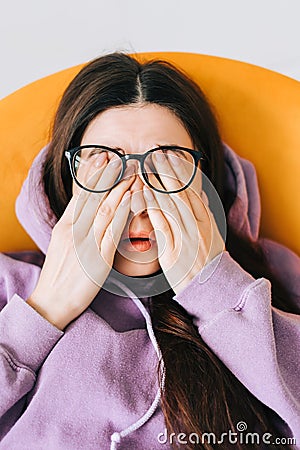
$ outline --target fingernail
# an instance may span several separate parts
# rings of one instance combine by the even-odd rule
[[[119,160],[115,159],[113,160],[109,163],[110,167],[114,168],[119,167],[121,166],[119,165],[121,165]]]
[[[179,166],[182,162],[180,156],[172,154],[169,157],[171,164],[173,164],[175,166]]]
[[[154,198],[154,196],[150,189],[149,189],[145,187],[143,189],[145,198],[147,199],[145,200],[152,201]]]
[[[155,158],[157,162],[163,162],[165,159],[165,155],[162,151],[159,151],[155,152]]]

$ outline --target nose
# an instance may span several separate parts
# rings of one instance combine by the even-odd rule
[[[134,181],[132,185],[131,186],[130,190],[132,194],[131,197],[131,211],[135,214],[145,213],[146,207],[146,205],[143,194],[143,189],[144,183],[141,177],[142,177],[140,173],[137,173]]]

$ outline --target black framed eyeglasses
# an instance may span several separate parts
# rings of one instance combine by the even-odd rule
[[[179,192],[187,188],[192,182],[196,173],[199,161],[206,159],[200,151],[178,146],[160,146],[150,150],[142,154],[125,154],[118,150],[101,145],[82,145],[65,151],[65,155],[68,160],[71,173],[74,180],[78,186],[85,190],[90,192],[101,193],[109,191],[121,181],[126,173],[127,162],[131,160],[138,160],[140,165],[141,174],[145,182],[148,186],[156,191],[169,194]]]

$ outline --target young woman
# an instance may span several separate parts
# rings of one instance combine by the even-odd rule
[[[125,54],[111,54],[97,59],[84,67],[65,91],[56,115],[50,143],[36,158],[17,202],[17,213],[23,225],[46,256],[42,267],[1,254],[0,373],[0,449],[88,449],[233,448],[265,448],[273,444],[277,448],[290,448],[300,436],[299,344],[300,340],[299,297],[299,259],[293,252],[268,240],[258,239],[260,207],[254,168],[221,142],[215,118],[199,86],[174,67],[160,60],[141,64]],[[212,213],[212,201],[204,192],[205,179],[213,185],[224,207],[227,221],[227,238],[223,234],[222,212]]]

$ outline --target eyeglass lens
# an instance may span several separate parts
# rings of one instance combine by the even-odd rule
[[[179,190],[188,185],[194,174],[195,166],[193,157],[188,151],[179,149],[175,147],[170,149],[159,149],[149,152],[144,160],[143,175],[148,184],[155,189],[164,192]],[[104,149],[87,147],[89,148],[82,148],[74,155],[73,164],[74,172],[78,182],[85,188],[96,191],[112,189],[119,182],[123,169],[122,158],[117,154],[112,151]],[[133,163],[133,160],[127,161],[127,166]]]

